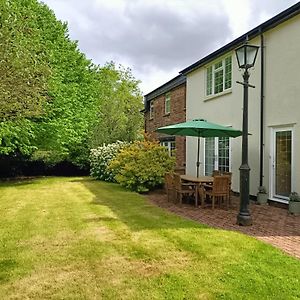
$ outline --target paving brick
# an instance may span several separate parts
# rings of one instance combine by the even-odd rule
[[[295,216],[288,214],[287,210],[279,207],[257,205],[251,201],[249,208],[253,219],[253,225],[248,227],[240,226],[236,224],[236,218],[239,208],[239,199],[232,195],[232,204],[229,210],[218,208],[214,210],[208,207],[204,209],[185,204],[180,207],[176,204],[167,201],[166,194],[161,190],[153,192],[149,193],[146,197],[153,203],[158,206],[184,217],[191,219],[210,226],[227,230],[231,230],[238,231],[257,238],[258,239],[271,244],[287,253],[300,259],[300,216]]]

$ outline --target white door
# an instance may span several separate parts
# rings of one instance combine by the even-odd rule
[[[292,181],[293,161],[292,157],[293,141],[293,133],[292,128],[277,128],[273,130],[273,144],[272,163],[271,168],[272,166],[271,175],[272,175],[271,184],[272,198],[280,200],[287,200],[289,195],[292,191]]]
[[[205,155],[204,162],[205,160],[204,171],[206,172],[204,172],[206,176],[211,176],[213,170],[217,170],[229,172],[231,168],[230,165],[230,139],[227,137],[221,138],[217,138],[211,137],[213,138],[205,138],[205,152],[204,150]]]

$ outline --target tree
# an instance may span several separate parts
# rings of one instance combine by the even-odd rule
[[[112,142],[118,139],[128,141],[134,139],[141,126],[142,117],[138,110],[142,107],[141,94],[138,88],[138,81],[134,79],[130,70],[122,67],[116,68],[114,63],[110,63],[101,68],[95,65],[80,52],[76,42],[69,39],[67,24],[57,21],[53,12],[45,5],[35,0],[21,0],[17,1],[3,0],[1,21],[5,23],[0,29],[1,41],[5,47],[0,52],[0,70],[4,75],[0,75],[0,154],[10,155],[17,152],[27,156],[34,152],[33,157],[53,164],[61,161],[67,160],[80,166],[87,166],[90,147]]]
[[[37,26],[40,17],[36,13],[34,1],[16,1],[2,0],[0,7],[0,120],[12,119],[36,116],[41,114],[43,110],[43,105],[47,99],[47,83],[50,73],[50,69],[45,60],[45,45],[40,42],[41,38],[41,32]]]
[[[131,141],[135,140],[139,131],[142,127],[142,115],[140,111],[143,105],[141,92],[138,86],[140,82],[134,78],[130,69],[126,69],[120,65],[117,69],[114,62],[110,62],[103,67],[99,71],[100,88],[101,92],[100,96],[102,100],[98,113],[99,117],[93,131],[92,139],[91,143],[93,148],[101,145],[104,143],[112,143],[118,140],[127,141]]]

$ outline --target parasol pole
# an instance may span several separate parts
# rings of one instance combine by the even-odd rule
[[[199,172],[200,160],[199,162],[200,156],[200,138],[198,135],[198,143],[197,158],[197,164],[196,162],[197,170],[197,179],[199,176]]]

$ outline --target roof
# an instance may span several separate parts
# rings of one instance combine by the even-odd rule
[[[263,23],[241,36],[236,39],[210,54],[194,63],[181,71],[180,70],[180,74],[186,75],[189,73],[220,56],[236,48],[242,44],[248,39],[252,39],[264,32],[272,28],[299,14],[300,12],[300,1],[294,5],[280,13]]]
[[[186,82],[186,76],[180,74],[164,84],[152,91],[144,96],[145,102],[145,103],[163,94],[168,92],[174,88],[182,84],[185,84]]]

